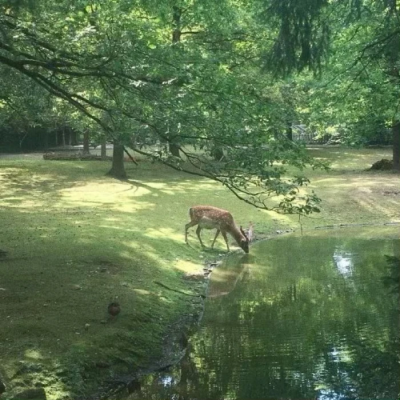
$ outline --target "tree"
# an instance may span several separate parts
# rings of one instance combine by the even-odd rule
[[[132,143],[132,131],[136,137],[173,143],[177,151],[172,158],[167,148],[149,149],[138,146],[135,150],[174,168],[215,180],[223,184],[241,199],[257,207],[299,213],[317,211],[315,194],[306,195],[298,190],[308,182],[303,176],[287,176],[286,164],[301,168],[307,165],[318,165],[301,148],[270,127],[285,120],[276,111],[265,92],[265,84],[259,80],[261,48],[262,41],[256,41],[252,35],[256,29],[249,29],[252,14],[244,7],[238,11],[236,3],[224,2],[224,14],[219,14],[221,5],[214,5],[212,17],[205,18],[211,10],[198,3],[190,10],[189,17],[199,29],[188,36],[190,40],[171,41],[165,33],[171,33],[171,26],[164,23],[175,11],[168,1],[157,3],[157,8],[150,2],[138,2],[134,5],[126,1],[89,6],[79,3],[72,8],[50,0],[31,7],[23,1],[18,2],[19,7],[3,7],[0,64],[27,77],[53,95],[68,103],[100,126],[109,139],[124,145]],[[230,155],[225,162],[217,164],[208,157],[214,146],[226,148]],[[188,145],[203,149],[203,154],[192,150]],[[117,176],[123,176],[120,163]],[[121,150],[115,155],[121,158]]]
[[[276,0],[262,0],[256,4],[261,4],[264,12],[260,14],[265,24],[274,28],[276,32],[273,46],[266,49],[264,59],[266,63],[274,68],[275,74],[285,76],[295,71],[311,70],[315,74],[328,72],[329,77],[322,88],[323,92],[319,98],[319,111],[325,108],[325,113],[334,110],[340,114],[332,116],[334,123],[355,123],[371,113],[365,110],[365,104],[373,111],[375,120],[384,120],[392,130],[393,158],[394,169],[400,170],[399,160],[400,144],[400,114],[399,110],[400,78],[400,31],[399,26],[400,8],[395,0],[357,0],[350,2],[343,0],[332,2],[324,0],[308,0],[295,3]],[[350,116],[344,106],[353,106],[355,112]],[[326,102],[326,90],[331,90],[332,97]],[[361,96],[364,105],[354,107],[355,99],[358,104]],[[359,111],[364,110],[364,117]]]
[[[114,141],[113,146],[113,158],[112,167],[108,173],[108,175],[112,176],[119,179],[126,179],[127,177],[123,162],[124,156],[124,148],[123,144],[119,143],[116,141]]]

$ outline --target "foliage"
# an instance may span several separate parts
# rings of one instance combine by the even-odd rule
[[[316,211],[318,200],[315,195],[298,195],[308,180],[299,174],[305,166],[322,167],[319,163],[305,155],[303,147],[289,140],[293,123],[305,123],[323,133],[329,127],[339,132],[346,143],[363,144],[375,135],[374,126],[386,128],[397,125],[397,99],[399,92],[397,41],[400,33],[395,22],[399,11],[390,1],[357,0],[350,5],[344,1],[308,0],[297,4],[272,0],[205,2],[189,0],[156,2],[149,0],[100,2],[89,4],[85,0],[72,3],[48,0],[38,3],[27,1],[1,2],[0,69],[14,76],[7,89],[29,110],[28,115],[37,114],[56,124],[67,123],[76,130],[88,132],[100,139],[105,136],[117,145],[122,144],[178,170],[207,177],[223,184],[240,198],[257,207],[301,214]],[[34,109],[22,90],[32,82],[42,90],[37,104],[44,112]],[[324,81],[315,80],[315,75],[307,72],[287,78],[293,71],[301,72],[308,68],[312,73],[324,71]],[[47,112],[45,91],[59,100],[51,100],[52,108]],[[121,151],[118,175],[124,176]],[[290,176],[288,167],[297,167],[300,171]]]
[[[398,101],[400,90],[398,78],[391,78],[388,69],[388,64],[385,56],[391,43],[385,41],[383,37],[381,42],[376,38],[383,34],[382,28],[389,17],[387,10],[380,9],[377,1],[373,5],[375,12],[373,18],[366,8],[361,9],[359,18],[355,21],[340,29],[341,21],[336,22],[338,32],[332,43],[329,66],[325,69],[323,79],[318,82],[308,79],[308,87],[310,98],[310,107],[313,111],[310,116],[310,122],[317,129],[324,130],[327,125],[334,126],[340,134],[342,142],[348,144],[360,144],[379,141],[384,143],[388,141],[388,130],[392,125],[392,121],[397,119]],[[398,34],[394,31],[392,35]]]
[[[100,127],[109,140],[127,145],[174,168],[207,177],[222,183],[240,198],[259,208],[280,209],[279,204],[285,205],[284,211],[299,212],[316,210],[316,196],[305,197],[304,201],[297,196],[298,188],[307,183],[306,178],[286,177],[286,164],[302,168],[307,165],[318,166],[317,162],[306,156],[302,148],[287,140],[283,132],[287,124],[287,117],[269,94],[267,73],[260,79],[261,57],[266,38],[253,16],[253,10],[240,2],[204,2],[188,1],[173,5],[168,1],[154,3],[150,1],[97,3],[89,6],[86,2],[58,3],[49,0],[38,4],[18,3],[19,7],[4,4],[1,19],[3,26],[1,59],[2,69],[11,69],[28,78],[64,102],[56,109],[73,107]],[[226,158],[219,163],[209,161],[216,146],[226,152]],[[69,113],[71,125],[82,129],[87,122],[80,116]],[[158,148],[143,148],[142,143],[162,143]],[[170,154],[169,149],[172,142],[180,153]],[[202,150],[202,155],[189,150],[189,145]],[[268,199],[277,196],[279,201],[272,202]],[[298,204],[290,206],[297,199]]]
[[[273,69],[277,75],[285,76],[294,70],[301,71],[306,68],[316,72],[321,70],[322,62],[328,52],[331,27],[328,18],[323,14],[329,3],[327,0],[307,0],[299,2],[272,0],[262,0],[256,3],[261,4],[261,18],[271,24],[272,28],[276,28],[277,34],[273,46],[265,51],[264,61],[269,67]]]
[[[396,151],[395,138],[399,136],[395,129],[400,117],[399,111],[400,83],[399,66],[400,68],[399,47],[400,31],[398,27],[399,9],[395,7],[393,2],[373,1],[357,2],[357,7],[351,8],[340,2],[330,12],[330,25],[336,33],[331,39],[331,47],[321,80],[317,81],[311,76],[304,75],[302,81],[308,95],[309,101],[306,106],[309,112],[307,118],[309,124],[323,135],[329,127],[334,133],[336,142],[353,145],[393,143],[394,159]]]

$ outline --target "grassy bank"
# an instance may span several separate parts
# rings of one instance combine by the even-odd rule
[[[169,340],[179,341],[179,336],[165,335],[172,332],[177,321],[181,330],[197,319],[201,311],[202,301],[197,295],[204,291],[203,260],[218,258],[226,249],[221,238],[214,252],[202,252],[193,229],[189,238],[191,246],[185,245],[183,230],[188,218],[188,208],[195,204],[209,204],[231,210],[238,224],[246,226],[250,220],[255,223],[255,235],[260,237],[273,235],[278,230],[299,228],[297,218],[260,211],[240,202],[224,188],[210,181],[190,176],[144,161],[137,167],[129,163],[127,169],[131,180],[120,182],[105,176],[108,166],[105,162],[44,161],[39,159],[0,159],[0,217],[1,223],[0,250],[6,252],[0,260],[0,344],[0,374],[10,390],[44,385],[48,400],[95,391],[104,379],[112,380],[140,367],[152,367],[162,356],[162,344]],[[312,155],[332,161],[331,172],[308,171],[314,189],[323,200],[321,213],[301,220],[304,228],[341,224],[400,222],[400,176],[389,172],[369,172],[363,171],[380,158],[390,158],[390,150],[364,150],[312,149]],[[122,311],[115,319],[107,316],[107,304],[114,299],[120,303]],[[213,233],[204,231],[205,243],[210,243]]]

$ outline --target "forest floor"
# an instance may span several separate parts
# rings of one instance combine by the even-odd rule
[[[258,210],[240,201],[225,188],[208,180],[179,173],[166,167],[141,160],[138,166],[127,163],[128,181],[119,181],[105,176],[110,162],[92,161],[46,161],[37,156],[21,155],[14,157],[0,155],[0,344],[0,377],[7,389],[2,398],[7,399],[24,390],[43,388],[48,399],[84,398],[88,393],[96,393],[118,383],[126,384],[131,381],[132,372],[162,367],[179,358],[185,346],[186,337],[201,317],[206,283],[203,269],[208,263],[220,260],[225,253],[225,244],[219,239],[215,251],[202,251],[192,228],[188,247],[184,242],[184,226],[188,221],[188,208],[196,204],[208,204],[230,210],[238,223],[246,227],[250,221],[254,222],[256,239],[272,237],[278,232],[300,229],[298,218]],[[347,149],[334,147],[309,149],[312,155],[331,162],[331,171],[304,171],[311,180],[309,187],[322,198],[322,212],[300,220],[303,230],[329,226],[400,223],[400,175],[389,171],[379,172],[365,170],[381,158],[391,158],[390,149]],[[121,313],[115,317],[107,315],[107,306],[112,300],[121,303]],[[204,242],[209,244],[213,236],[212,231],[203,231]]]

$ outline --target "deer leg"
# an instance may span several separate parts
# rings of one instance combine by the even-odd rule
[[[225,231],[221,231],[223,237],[227,246],[227,250],[228,252],[230,251],[228,241],[227,235]]]
[[[193,223],[192,221],[188,223],[185,226],[185,241],[187,245],[188,243],[188,237],[187,239],[188,233],[188,229],[191,227],[196,225],[196,223]]]
[[[220,232],[220,231],[218,228],[217,231],[211,246],[211,248],[213,248],[216,240]]]
[[[202,247],[204,248],[205,247],[202,241],[200,234],[202,228],[199,225],[196,230],[196,233],[200,242]]]

